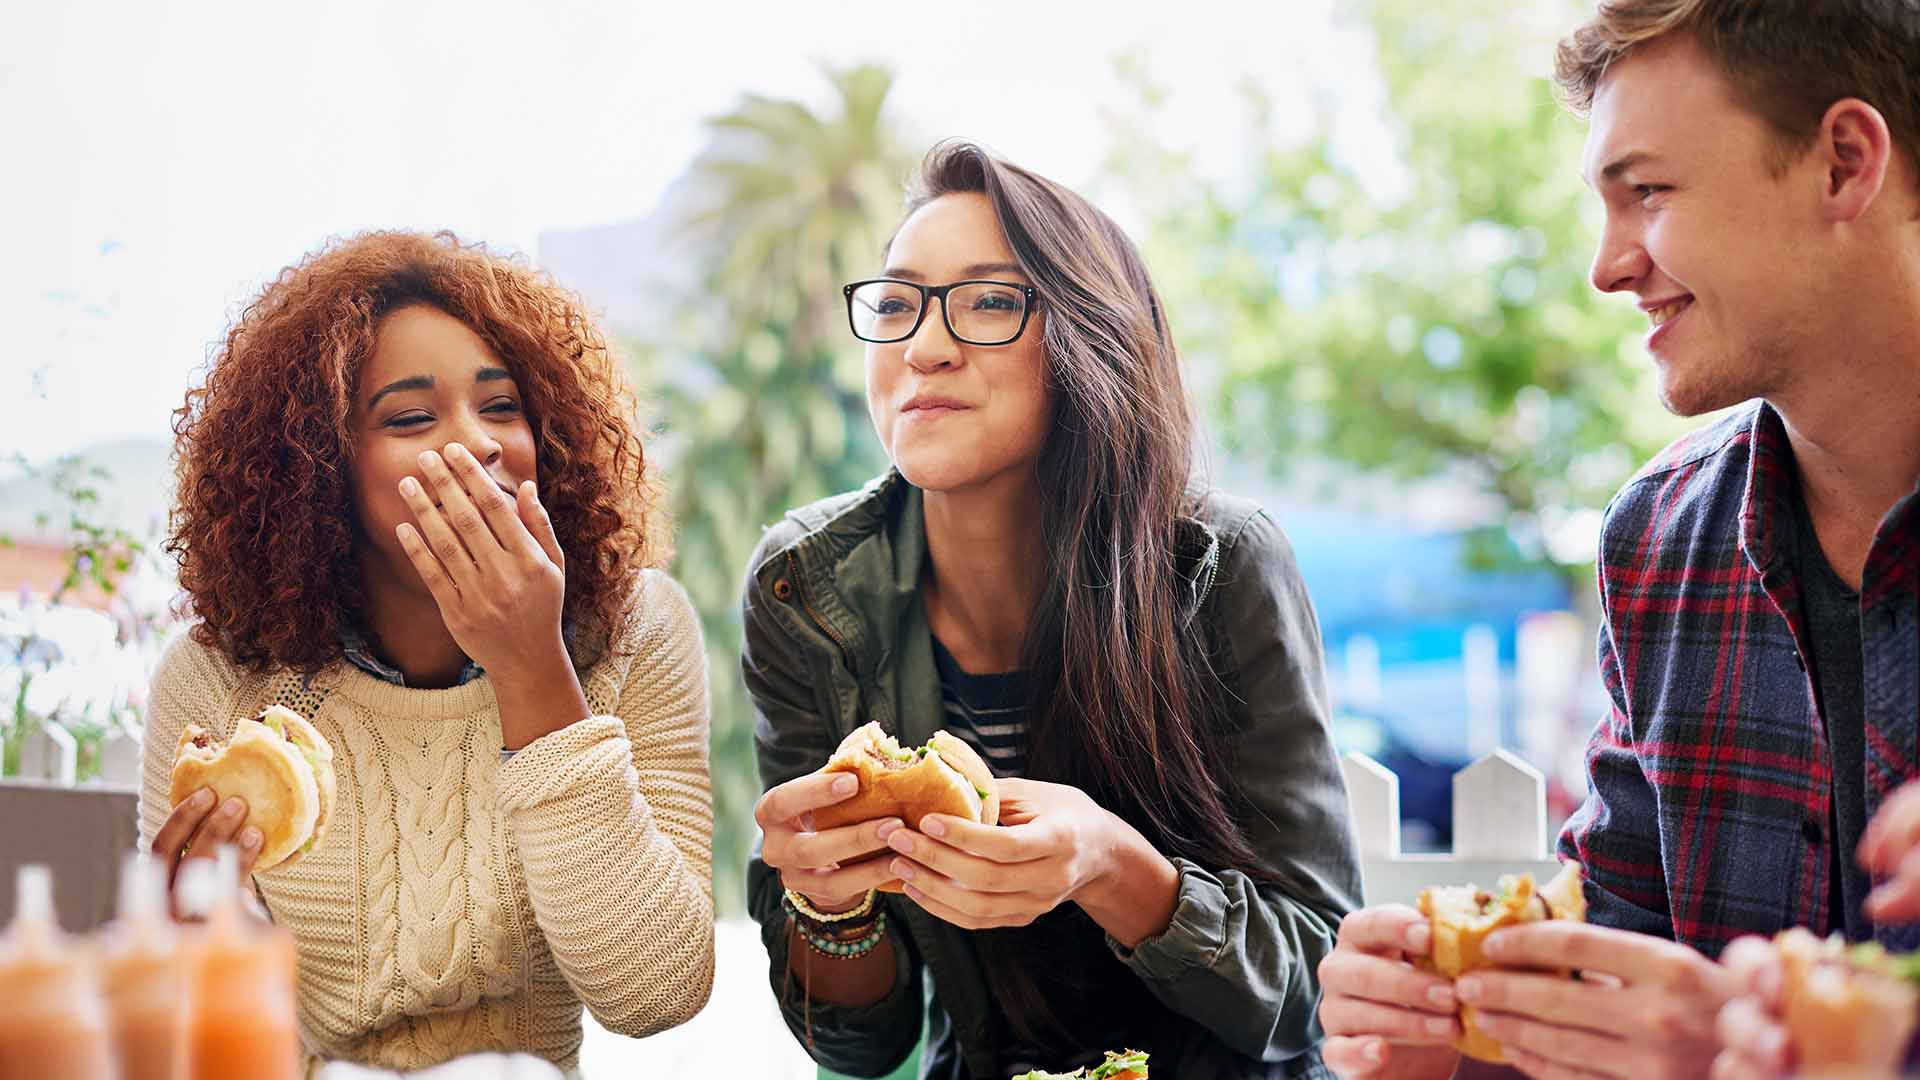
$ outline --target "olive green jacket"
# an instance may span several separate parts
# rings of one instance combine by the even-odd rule
[[[1176,907],[1168,929],[1129,951],[1109,938],[1106,944],[1170,1011],[1175,1038],[1159,1034],[1152,1064],[1173,1077],[1318,1076],[1317,963],[1333,946],[1337,924],[1362,895],[1345,790],[1330,734],[1319,628],[1288,544],[1275,523],[1254,503],[1211,493],[1200,497],[1179,556],[1190,587],[1193,632],[1206,633],[1230,706],[1219,720],[1242,826],[1272,885],[1165,852],[1180,872]],[[822,767],[846,733],[871,719],[909,745],[923,744],[943,721],[941,692],[919,588],[926,548],[921,492],[891,472],[864,488],[795,510],[767,532],[752,560],[744,597],[744,676],[758,714],[755,739],[761,783],[766,789]],[[821,1065],[854,1076],[884,1076],[909,1056],[926,1020],[930,1034],[922,1076],[1006,1080],[995,1052],[1008,1038],[965,930],[935,919],[902,897],[887,900],[900,975],[889,997],[859,1009],[805,1001],[788,974],[787,924],[778,875],[760,859],[757,847],[749,866],[749,904],[769,951],[771,981],[790,1026]]]

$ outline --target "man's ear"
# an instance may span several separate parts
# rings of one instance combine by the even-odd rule
[[[1885,185],[1893,154],[1890,129],[1879,110],[1859,98],[1845,98],[1830,106],[1823,118],[1812,152],[1822,165],[1825,181],[1820,198],[1828,218],[1836,223],[1859,220],[1873,204]]]

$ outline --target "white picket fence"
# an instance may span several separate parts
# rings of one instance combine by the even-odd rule
[[[76,785],[78,757],[76,739],[57,722],[44,721],[22,741],[17,778],[71,787]],[[119,727],[103,738],[101,748],[101,775],[88,786],[136,788],[138,784],[142,748],[140,733]]]
[[[1545,779],[1539,771],[1508,751],[1497,749],[1454,775],[1452,798],[1454,850],[1443,853],[1408,853],[1401,851],[1398,776],[1363,753],[1348,753],[1342,762],[1362,865],[1363,883],[1367,903],[1412,903],[1422,888],[1431,885],[1479,884],[1490,888],[1501,875],[1531,871],[1537,878],[1554,874],[1558,867],[1549,850]]]

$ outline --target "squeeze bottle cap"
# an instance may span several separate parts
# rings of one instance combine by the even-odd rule
[[[50,869],[46,865],[34,864],[20,867],[16,879],[16,894],[15,925],[22,928],[33,926],[52,927],[55,923],[53,896],[53,882]]]
[[[164,867],[149,855],[131,852],[123,861],[119,885],[117,916],[124,923],[150,924],[166,919],[166,880]]]

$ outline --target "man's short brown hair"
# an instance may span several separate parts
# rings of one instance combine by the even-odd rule
[[[1596,14],[1558,45],[1555,78],[1571,109],[1585,116],[1609,67],[1635,48],[1671,34],[1689,33],[1735,88],[1737,99],[1772,127],[1779,139],[1775,166],[1782,169],[1808,149],[1830,105],[1845,98],[1859,98],[1874,106],[1884,116],[1899,152],[1920,184],[1920,0],[1600,0]]]

